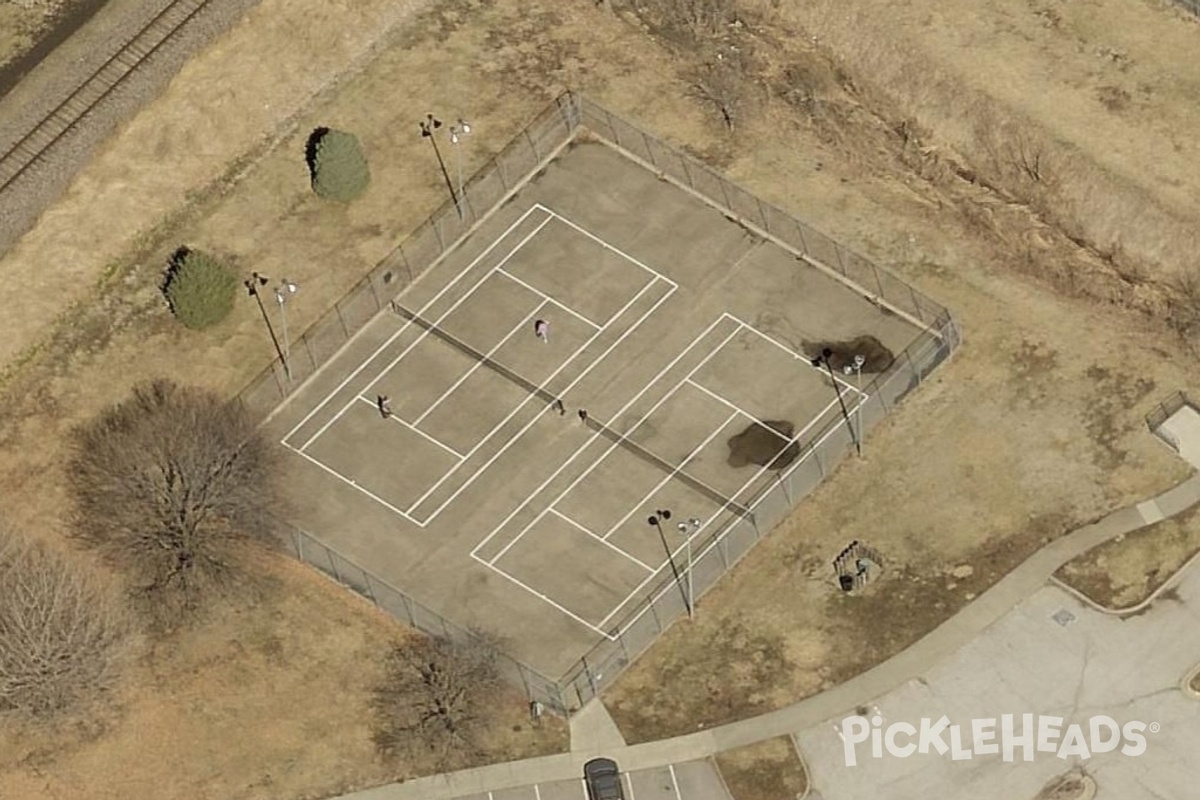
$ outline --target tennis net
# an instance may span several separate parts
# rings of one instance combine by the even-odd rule
[[[587,426],[622,448],[679,480],[718,505],[728,508],[739,516],[748,517],[751,513],[747,507],[727,497],[626,436],[589,415],[583,420]],[[548,405],[557,404],[561,399],[540,385],[526,378],[433,323],[424,319],[414,312],[393,301],[391,307],[396,314],[414,324],[537,397]]]

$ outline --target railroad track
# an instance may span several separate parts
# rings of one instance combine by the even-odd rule
[[[133,38],[96,70],[34,127],[0,156],[0,192],[4,191],[31,168],[44,159],[49,151],[156,53],[181,29],[209,4],[211,0],[175,0],[144,25]]]

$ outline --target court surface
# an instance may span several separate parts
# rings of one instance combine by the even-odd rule
[[[273,418],[270,430],[288,450],[290,521],[451,621],[492,631],[506,639],[510,654],[556,678],[602,637],[615,637],[648,592],[661,590],[672,569],[686,568],[687,546],[707,539],[733,516],[751,512],[756,491],[773,478],[770,462],[730,465],[730,440],[751,427],[781,457],[843,421],[831,376],[810,362],[813,343],[873,336],[894,353],[915,340],[920,329],[901,316],[884,313],[869,300],[601,144],[581,144],[567,150],[445,259],[409,288]],[[850,415],[863,395],[856,375],[835,375]],[[661,508],[673,515],[658,528],[648,521]],[[787,428],[766,428],[764,421],[786,421]]]

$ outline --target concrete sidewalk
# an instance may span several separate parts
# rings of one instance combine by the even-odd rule
[[[592,701],[572,722],[573,752],[482,767],[383,786],[343,796],[341,800],[445,800],[471,794],[578,777],[585,762],[599,754],[615,759],[624,770],[637,770],[708,757],[717,753],[794,732],[846,713],[922,675],[953,654],[1029,596],[1040,590],[1059,567],[1103,542],[1174,515],[1200,502],[1200,475],[1196,475],[1155,498],[1112,513],[1047,545],[950,619],[903,652],[835,688],[782,709],[701,732],[655,742],[622,747],[620,735],[599,700]]]

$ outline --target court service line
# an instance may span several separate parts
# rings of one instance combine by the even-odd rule
[[[388,418],[393,422],[401,425],[423,437],[429,441],[453,455],[461,461],[465,458],[463,455],[434,437],[426,433],[405,420],[395,415],[392,415]],[[361,395],[356,398],[375,408],[377,407],[377,402]]]
[[[662,304],[674,294],[675,287],[672,288],[660,298],[594,360],[584,368],[582,372],[557,394],[560,397],[564,396],[581,381],[648,318],[655,313]],[[461,486],[452,494],[427,518],[426,523],[430,522],[451,502],[474,481],[542,416],[551,406],[546,406],[518,431]],[[603,328],[598,331],[565,362],[539,385],[539,389],[544,391],[545,386],[564,369],[584,349],[608,329]],[[631,298],[616,316],[618,317],[639,300],[648,289],[656,284],[656,279],[647,282],[635,296]],[[489,438],[527,403],[534,395],[530,395],[489,434]],[[481,441],[471,452],[483,445]],[[439,482],[448,477],[448,472]]]
[[[557,219],[592,240],[642,269],[669,283],[677,288],[678,284],[656,270],[595,234],[541,203],[536,203],[535,207]]]
[[[738,417],[741,412],[736,411],[715,429],[698,445],[691,450],[685,457],[682,464],[678,465],[647,493],[616,523],[601,537],[606,540],[638,510],[651,497],[678,474],[683,471],[683,467],[727,427],[730,422]],[[658,569],[660,570],[666,565],[665,561]]]
[[[486,543],[583,452],[603,434],[598,430],[569,457],[536,489],[519,505],[486,537],[476,546],[476,550]],[[613,415],[613,419],[617,418],[654,386],[659,380],[681,360],[724,319],[723,315],[715,320],[666,365]],[[606,451],[546,506],[552,507],[568,492],[585,477],[617,447],[619,443],[613,442]],[[528,526],[520,532],[492,559],[493,563],[528,530]],[[737,329],[721,343],[720,348],[737,333]]]
[[[653,574],[656,570],[623,549],[613,544],[573,519],[554,508],[546,508],[539,517],[547,513],[554,514],[569,524],[583,532],[597,541],[637,564]]]
[[[297,423],[284,437],[284,443],[303,426],[352,380],[360,373],[385,349],[408,328],[407,324],[386,340],[349,375],[342,381],[316,406]],[[424,305],[419,313],[423,312],[475,268],[478,263],[487,256],[516,228],[520,225],[531,215],[535,208],[531,207],[507,228],[461,272]],[[541,209],[544,213],[548,213],[545,209]]]
[[[750,324],[740,320],[736,316],[730,315],[733,319],[737,319],[750,331],[761,338],[781,349],[795,359],[801,360],[809,367],[818,371],[823,375],[828,374],[819,366],[813,365],[809,358],[793,350],[788,346],[778,341],[773,337]],[[844,380],[837,377],[835,372],[833,379],[847,389],[861,395],[861,391]]]
[[[416,427],[424,419],[472,375],[485,365],[483,361],[477,361],[431,404],[423,413],[419,415],[413,423]],[[488,360],[517,333],[539,314],[546,304],[545,300],[531,311],[488,351],[483,355]]]
[[[544,300],[557,306],[562,310],[582,321],[594,328],[602,327],[584,315],[576,311],[509,272],[502,268],[497,268],[497,272],[539,296]]]
[[[527,235],[495,266],[480,278],[465,294],[460,297],[431,324],[436,327],[490,278],[498,268],[514,255],[551,220],[547,219],[542,221],[532,232]],[[368,391],[389,371],[430,334],[429,330],[425,328],[415,340],[406,347],[368,382],[362,391]],[[306,448],[340,418],[354,402],[353,397],[341,409],[301,446],[302,450]],[[402,328],[400,333],[414,323],[409,319]],[[428,308],[432,301],[422,308]]]
[[[480,563],[549,604],[576,621],[608,639],[614,639],[611,635],[569,610],[546,595],[530,587],[505,571],[495,567],[472,553],[473,558]]]
[[[838,404],[837,398],[828,402],[826,406],[811,419],[806,426],[789,439],[778,432],[768,428],[785,442],[784,448],[796,441],[827,414],[830,410]],[[687,379],[687,383],[727,406],[738,411],[752,421],[761,422],[758,418],[742,410],[735,404],[693,380]]]
[[[349,486],[359,491],[411,522],[413,521],[406,512],[394,506],[363,487],[359,486],[356,481],[345,477],[335,470],[312,456],[299,450],[286,442],[282,442],[283,445]]]
[[[524,399],[486,434],[467,451],[464,460],[468,459],[485,444],[521,410],[533,395]],[[595,339],[604,333],[606,329],[600,329],[573,351],[564,362],[538,385],[539,391],[545,391],[545,386],[578,357],[580,353],[587,349]],[[441,476],[430,489],[413,503],[410,509],[414,509],[418,506],[457,470],[456,466]],[[494,458],[506,450],[512,439],[501,450],[472,475],[472,481],[481,472],[488,467]],[[431,522],[444,507],[444,502],[422,524],[423,526]],[[452,499],[465,487],[464,483],[446,502]],[[517,438],[524,432],[525,427],[512,438]]]
[[[822,443],[845,424],[843,419],[838,419],[833,427],[814,442],[808,452],[781,475],[780,480],[789,478],[800,466],[804,464]],[[618,629],[615,636],[608,638],[615,639],[637,622],[658,600],[664,594],[675,589],[673,584],[667,582],[659,591],[651,603],[647,604],[633,617],[625,622],[624,626]],[[725,539],[728,534],[728,530],[721,532],[693,557],[693,563],[698,563]],[[610,614],[601,621],[601,625],[607,624],[609,619],[629,602],[639,590],[635,588]],[[767,495],[761,495],[747,509],[752,513]],[[686,545],[686,539],[672,554],[674,558]],[[705,520],[696,533],[697,534],[712,520]],[[759,476],[766,469],[759,470]],[[719,513],[724,512],[724,507]]]
[[[738,412],[742,415],[754,421],[759,421],[756,416],[745,411],[735,404],[717,393],[708,389],[701,384],[689,378],[684,381],[687,385],[697,389],[725,406]],[[782,439],[787,438],[772,429],[767,429],[770,430]]]

